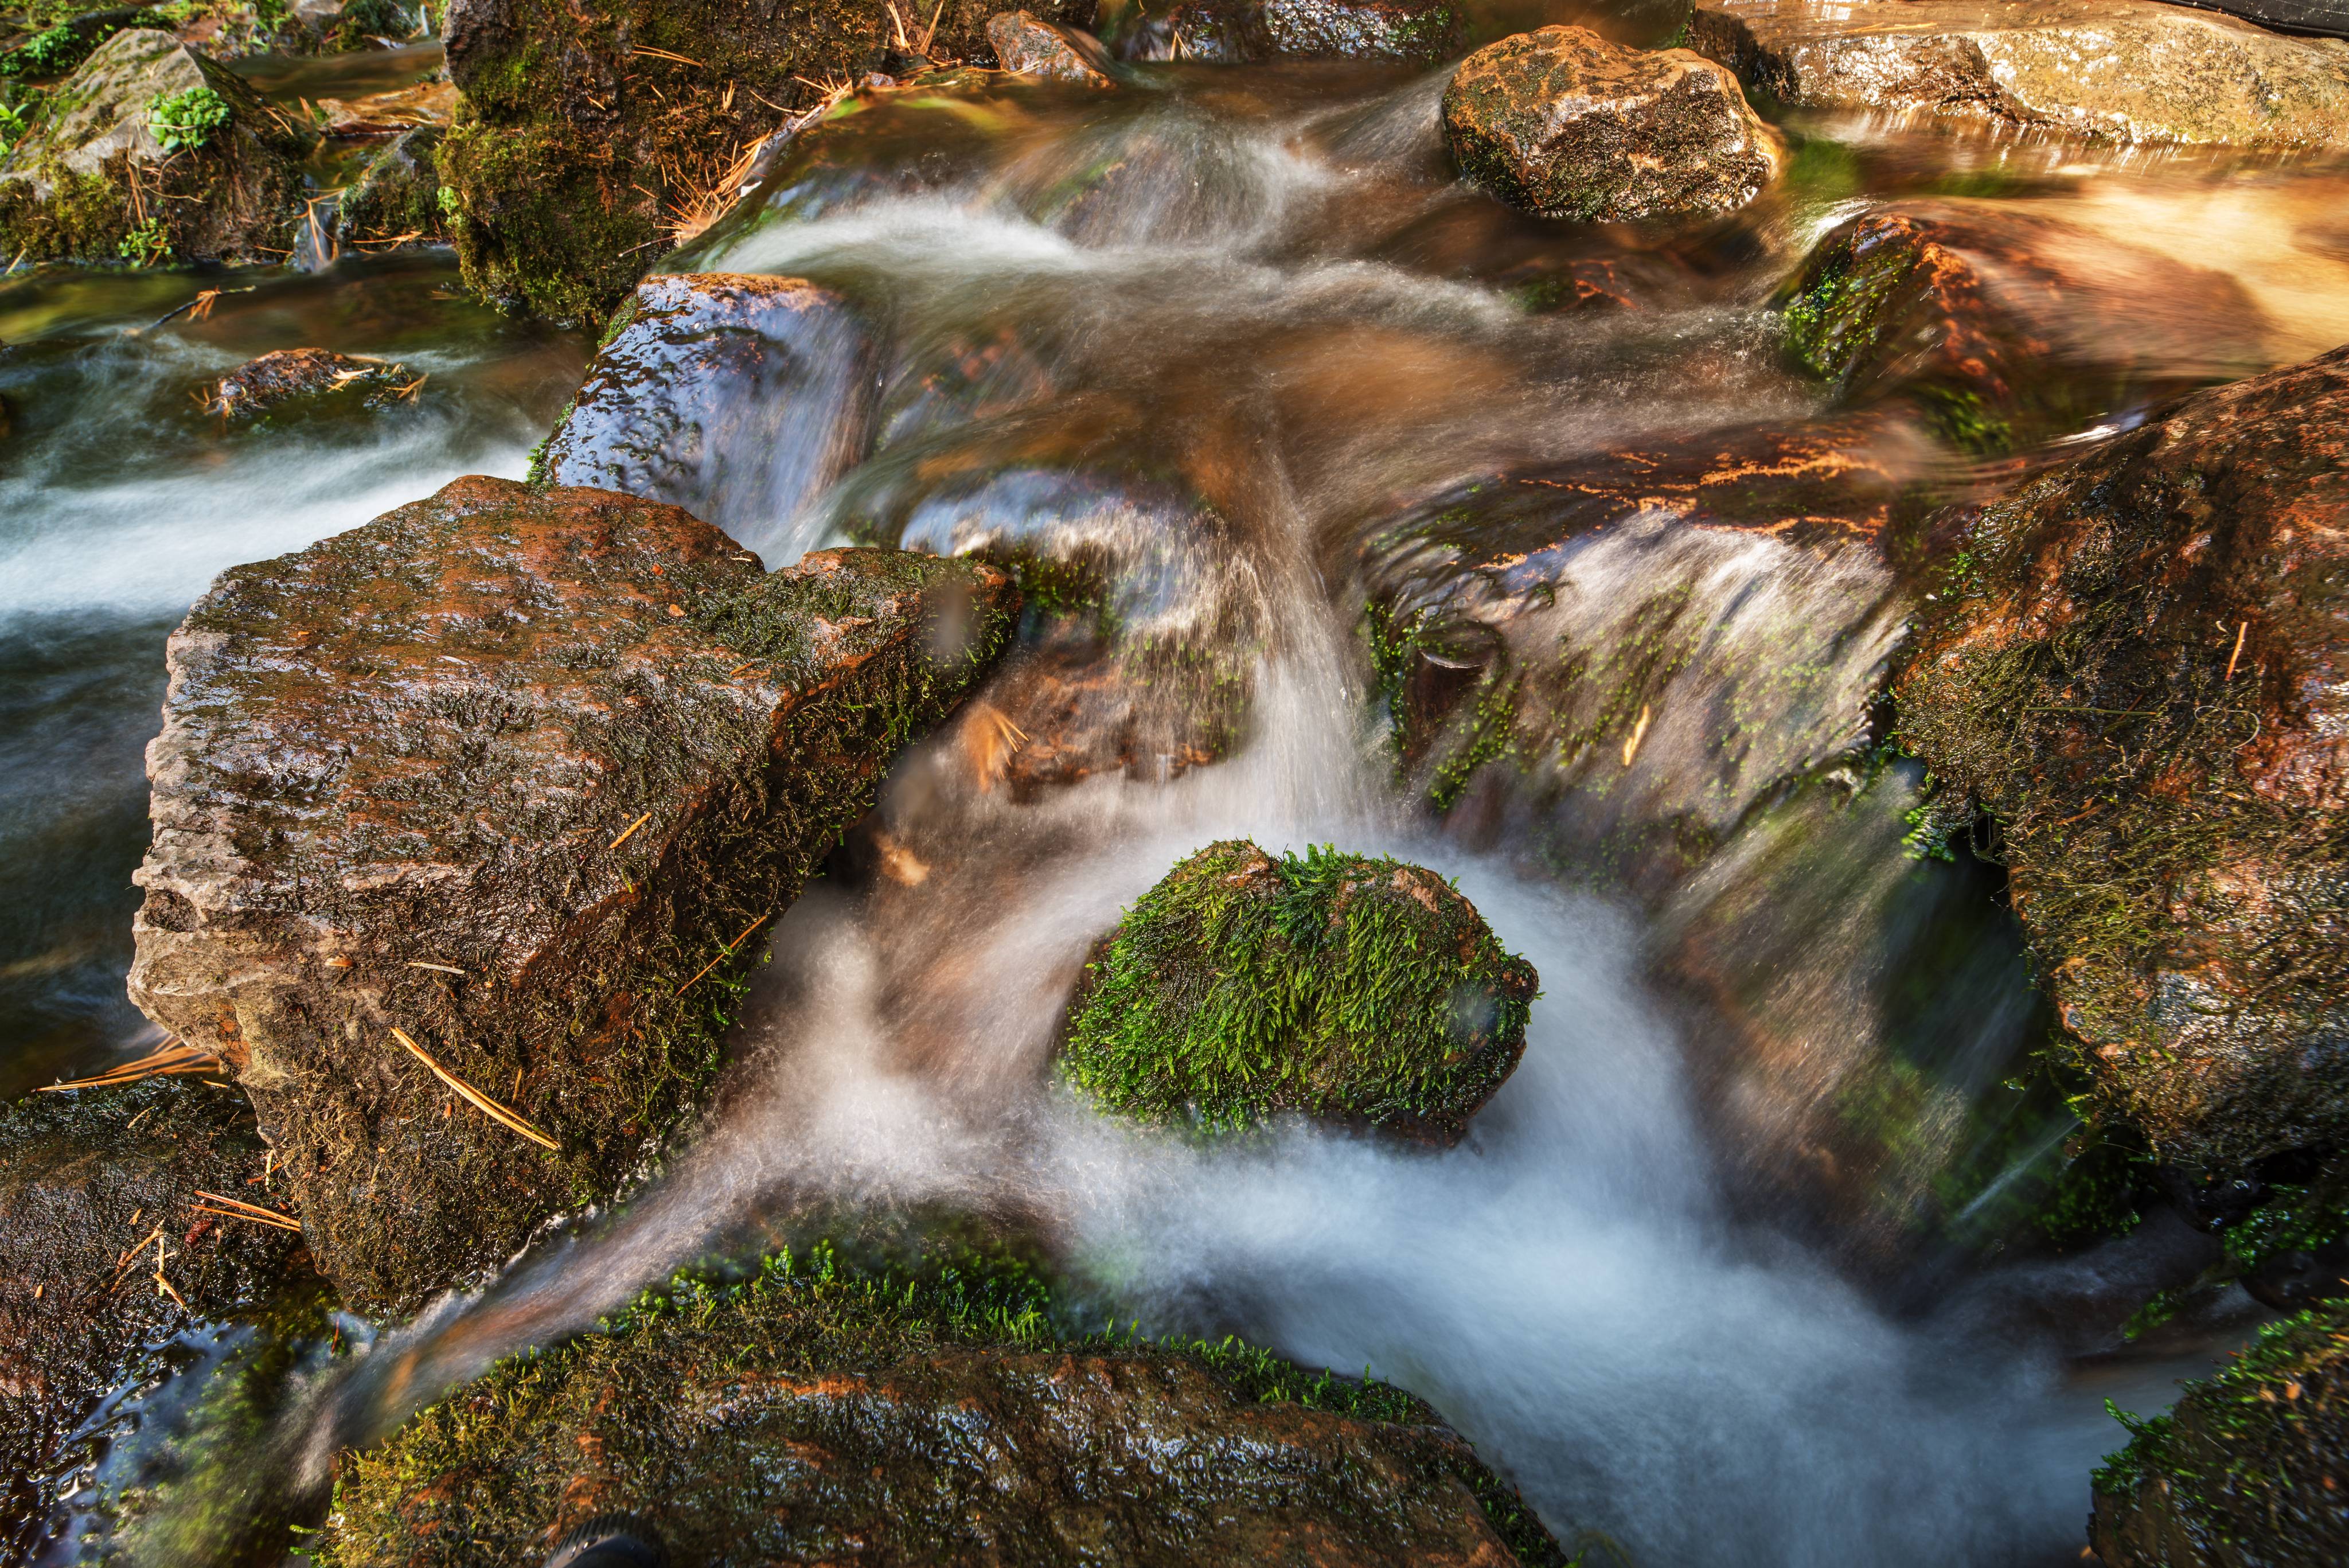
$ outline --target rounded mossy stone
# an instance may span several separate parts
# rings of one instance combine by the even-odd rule
[[[1473,905],[1444,878],[1418,866],[1319,849],[1275,857],[1247,840],[1225,840],[1193,854],[1138,901],[1097,949],[1070,1009],[1060,1064],[1064,1077],[1111,1112],[1229,1129],[1291,1112],[1450,1145],[1516,1066],[1538,978],[1530,963],[1505,950]]]

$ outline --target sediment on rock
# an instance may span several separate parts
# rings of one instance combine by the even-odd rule
[[[2171,395],[2266,368],[2267,322],[2236,278],[1986,201],[1895,202],[1856,216],[1822,237],[1784,296],[1783,318],[1790,355],[1802,369],[1825,380],[1846,407],[1894,398],[1916,403],[1946,438],[1976,451],[2007,451],[2140,412]]]
[[[908,1563],[1002,1562],[1032,1564],[1336,1562],[1369,1564],[1561,1565],[1565,1558],[1531,1514],[1424,1406],[1396,1389],[1303,1372],[1231,1342],[1175,1347],[1061,1338],[1042,1315],[1049,1303],[1035,1287],[966,1271],[911,1282],[853,1273],[820,1248],[810,1260],[782,1255],[748,1283],[721,1290],[690,1284],[641,1302],[608,1332],[502,1367],[418,1417],[379,1449],[346,1456],[321,1561],[330,1568],[536,1563],[562,1533],[597,1513],[634,1513],[678,1562],[723,1565],[832,1560],[846,1552]]]
[[[450,71],[463,98],[439,165],[460,211],[455,236],[468,284],[500,304],[561,319],[599,319],[617,306],[661,249],[695,233],[692,215],[731,192],[727,179],[790,112],[819,102],[819,81],[854,82],[891,65],[895,23],[879,0],[817,0],[781,26],[769,6],[741,0],[688,5],[674,0],[602,0],[571,10],[519,0],[451,0],[444,26]],[[989,51],[984,31],[997,0],[947,0],[929,46],[932,59],[985,58]],[[1042,21],[1084,26],[1092,18],[1086,0],[1040,0],[1029,9]]]
[[[551,1214],[613,1195],[698,1101],[758,931],[865,809],[895,753],[946,715],[999,646],[1017,603],[1005,575],[980,565],[877,551],[823,551],[772,576],[714,528],[675,508],[605,492],[472,478],[299,553],[225,573],[171,639],[164,732],[149,749],[155,838],[144,867],[131,999],[171,1031],[231,1062],[259,1111],[319,1264],[356,1307],[394,1312],[501,1263]],[[451,1077],[532,1129],[511,1131],[461,1096]]]
[[[1972,0],[1905,0],[1899,5],[1847,5],[1820,0],[1707,0],[1696,9],[1691,46],[1732,67],[1760,91],[1795,106],[1919,115],[2115,141],[2315,149],[2349,146],[2349,51],[2336,42],[2281,36],[2235,17],[2156,0],[2015,0],[1992,6]]]
[[[12,1559],[28,1560],[53,1497],[52,1474],[70,1463],[60,1449],[105,1393],[148,1371],[161,1345],[181,1331],[253,1305],[281,1286],[296,1265],[301,1238],[274,1225],[214,1211],[237,1207],[202,1197],[206,1192],[274,1209],[283,1190],[262,1187],[266,1152],[244,1097],[226,1085],[175,1075],[115,1087],[34,1094],[0,1111],[0,1261],[10,1284],[0,1299],[0,1515],[25,1533],[0,1542]]]
[[[683,507],[753,549],[773,549],[801,509],[864,456],[871,439],[874,349],[860,319],[836,294],[801,281],[764,275],[696,274],[663,275],[645,281],[616,317],[574,403],[544,448],[537,471],[554,483],[616,490]]]
[[[1224,1130],[1292,1113],[1450,1146],[1517,1064],[1538,980],[1530,963],[1506,951],[1472,905],[1441,877],[1415,866],[1321,850],[1275,858],[1245,840],[1214,844],[1179,863],[1098,943],[1069,1010],[1059,1058],[1061,1075],[1108,1110],[1143,1119]]]
[[[287,118],[264,104],[233,71],[190,50],[170,33],[141,26],[115,33],[46,99],[39,119],[0,162],[0,249],[38,260],[121,261],[260,260],[284,254],[285,236],[304,207],[304,182],[298,161],[310,139]]]
[[[1785,160],[1776,135],[1749,109],[1736,78],[1721,66],[1686,50],[1642,51],[1610,44],[1588,29],[1551,26],[1495,43],[1464,60],[1444,95],[1446,136],[1462,175],[1510,204],[1544,216],[1608,222],[1722,215],[1748,204],[1775,180]]]
[[[2349,536],[2349,349],[2197,395],[1951,523],[1950,563],[1898,693],[1902,742],[1998,821],[1997,849],[2077,1060],[2105,1110],[2143,1129],[2163,1158],[2222,1174],[2281,1151],[2338,1146],[2349,1129],[2349,742],[2345,742],[2343,539]]]

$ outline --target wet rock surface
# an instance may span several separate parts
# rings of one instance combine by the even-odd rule
[[[393,1312],[502,1262],[549,1214],[614,1192],[695,1102],[711,1075],[750,937],[863,812],[898,748],[946,715],[999,642],[1013,603],[1006,576],[981,566],[872,551],[823,552],[772,576],[713,528],[675,508],[608,493],[472,478],[300,553],[225,573],[172,639],[164,733],[149,749],[155,838],[144,867],[131,998],[169,1030],[232,1063],[259,1111],[321,1267],[354,1305]],[[531,1131],[480,1115],[419,1053]]]
[[[1552,26],[1501,41],[1467,57],[1445,91],[1443,110],[1447,139],[1462,175],[1513,205],[1544,216],[1607,222],[1713,216],[1735,211],[1754,200],[1775,179],[1783,161],[1775,134],[1749,109],[1735,78],[1721,66],[1686,50],[1640,51],[1612,45],[1587,29]]]
[[[356,182],[343,193],[336,209],[336,234],[339,244],[374,250],[408,243],[435,243],[445,240],[449,219],[439,202],[440,180],[433,158],[444,132],[439,125],[425,124],[397,132],[367,162]]]
[[[727,1292],[691,1288],[636,1308],[614,1332],[503,1368],[418,1417],[381,1449],[345,1457],[337,1517],[322,1560],[332,1566],[536,1563],[562,1533],[595,1514],[625,1511],[644,1519],[676,1561],[719,1565],[840,1560],[1032,1564],[1249,1563],[1505,1565],[1562,1563],[1555,1543],[1428,1408],[1396,1390],[1309,1375],[1232,1345],[1185,1350],[1059,1341],[1028,1305],[977,1281],[885,1286],[833,1272],[822,1252],[815,1265],[781,1266]]]
[[[1102,6],[1100,25],[1104,40],[1125,59],[1185,59],[1233,63],[1283,57],[1433,63],[1452,54],[1462,36],[1463,10],[1449,0],[1133,0]]]
[[[2078,1057],[2104,1106],[2143,1129],[2165,1158],[2224,1173],[2267,1154],[2336,1145],[2349,1130],[2349,868],[2340,851],[2349,776],[2341,701],[2349,641],[2342,547],[2349,508],[2349,350],[2197,395],[1958,520],[1956,553],[1899,693],[1904,742],[1995,816],[2014,899]]]
[[[1063,1077],[1110,1110],[1143,1119],[1228,1129],[1290,1112],[1449,1146],[1516,1067],[1538,979],[1530,964],[1505,950],[1472,905],[1442,877],[1419,867],[1319,850],[1277,859],[1246,840],[1212,844],[1174,867],[1095,948],[1064,1025],[1060,1064]]]
[[[889,67],[896,21],[877,0],[818,0],[781,26],[770,6],[746,0],[688,5],[677,0],[603,0],[574,12],[505,0],[453,0],[443,25],[450,75],[463,97],[441,163],[462,213],[455,236],[468,282],[492,299],[560,319],[597,319],[623,303],[651,255],[677,233],[677,214],[725,184],[741,156],[781,124],[787,111],[813,106],[826,79],[857,80]],[[990,52],[984,27],[999,7],[988,0],[947,0],[929,47],[934,58],[979,58]],[[1029,8],[1041,21],[1083,26],[1091,17],[1087,4],[1040,1]]]
[[[999,15],[988,23],[987,36],[1001,68],[1023,76],[1102,87],[1113,86],[1107,52],[1098,39],[1080,30],[1041,21],[1023,10]]]
[[[1894,397],[1915,400],[1945,437],[1973,450],[2003,451],[2137,413],[2169,396],[2263,368],[2267,322],[2238,280],[2045,217],[1984,202],[1911,202],[1886,205],[1849,220],[1822,238],[1790,286],[1783,310],[1788,347],[1799,366],[1826,381],[1846,405]]]
[[[207,407],[235,423],[248,423],[295,411],[326,411],[332,407],[350,403],[375,409],[400,399],[419,379],[404,367],[377,359],[364,359],[316,348],[275,351],[260,357],[227,374],[213,387]]]
[[[1606,875],[1643,886],[1683,873],[1780,786],[1864,743],[1868,706],[1883,689],[1904,611],[1895,567],[1919,552],[1920,521],[1959,480],[1946,452],[1909,420],[1881,410],[1857,416],[1741,428],[1625,447],[1490,475],[1402,514],[1362,553],[1371,664],[1403,778],[1474,839],[1536,855],[1596,856]]]
[[[837,295],[799,280],[760,275],[675,275],[647,279],[624,308],[541,460],[543,472],[555,483],[610,489],[679,505],[754,548],[769,545],[804,504],[864,457],[870,436],[874,356],[862,323]]]
[[[2339,1562],[2349,1552],[2349,1501],[2341,1483],[2344,1456],[2349,1456],[2349,1302],[2337,1301],[2271,1327],[2216,1376],[2189,1385],[2172,1412],[2134,1423],[2131,1444],[2095,1474],[2092,1543],[2107,1568],[2241,1568]]]
[[[1824,0],[1713,0],[1697,8],[1691,46],[1731,67],[1757,88],[1790,104],[1812,108],[1911,113],[2129,142],[2314,148],[2349,146],[2349,52],[2339,42],[2285,36],[2218,12],[2147,0],[1923,0],[1855,5]]]
[[[265,106],[233,72],[186,47],[171,33],[141,26],[114,33],[46,101],[36,122],[0,161],[0,247],[37,259],[131,260],[254,260],[275,249],[305,205],[299,160],[308,140],[289,119]],[[205,93],[227,119],[202,131],[200,144],[167,147],[156,123],[159,103]]]
[[[66,1443],[104,1394],[141,1372],[160,1347],[181,1331],[259,1302],[294,1266],[301,1238],[279,1228],[202,1211],[224,1207],[198,1196],[207,1191],[272,1208],[279,1199],[254,1180],[264,1174],[264,1148],[245,1098],[226,1085],[172,1076],[130,1085],[32,1095],[0,1111],[0,1251],[9,1285],[0,1296],[0,1482],[7,1489],[0,1515],[23,1533],[0,1542],[13,1559],[26,1560],[53,1499],[49,1479]]]

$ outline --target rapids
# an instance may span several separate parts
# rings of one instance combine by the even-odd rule
[[[543,1238],[480,1294],[450,1296],[407,1326],[339,1325],[358,1353],[290,1375],[265,1466],[175,1436],[212,1342],[173,1382],[93,1418],[81,1499],[46,1560],[64,1562],[132,1455],[173,1476],[145,1556],[319,1489],[337,1447],[367,1440],[497,1358],[576,1333],[676,1270],[818,1228],[972,1210],[1041,1237],[1083,1310],[1153,1330],[1240,1334],[1305,1362],[1388,1377],[1428,1397],[1565,1541],[1638,1564],[2061,1563],[2078,1557],[2089,1467],[2122,1440],[2101,1399],[2147,1408],[2215,1354],[2209,1341],[2080,1364],[2082,1305],[2147,1274],[2155,1237],[2065,1263],[2005,1268],[1998,1254],[2073,1123],[2058,1100],[2007,1086],[2046,1027],[1992,875],[1904,848],[1914,771],[1868,767],[1868,705],[1912,591],[1862,552],[1819,556],[1778,540],[1628,528],[1584,558],[1557,634],[1604,650],[1641,594],[1679,595],[1692,652],[1663,686],[1638,787],[1582,809],[1615,821],[1698,810],[1727,841],[1704,871],[1660,895],[1502,812],[1438,819],[1399,790],[1358,641],[1365,569],[1393,558],[1392,520],[1507,466],[1817,410],[1822,396],[1785,369],[1767,302],[1814,237],[1868,198],[1944,193],[2025,205],[2229,271],[2268,314],[2268,363],[2348,337],[2349,264],[2322,223],[2342,179],[2198,155],[2116,155],[1857,124],[1803,126],[1786,192],[1697,239],[1535,223],[1447,181],[1434,115],[1443,80],[1359,67],[1163,67],[1114,93],[1030,88],[903,92],[781,147],[742,207],[662,269],[805,276],[846,296],[882,344],[867,456],[843,473],[803,472],[834,443],[792,440],[708,455],[744,493],[812,498],[788,516],[711,504],[771,567],[841,539],[1092,562],[1122,645],[1186,648],[1244,693],[1235,754],[1210,763],[1169,740],[1133,766],[1039,792],[1004,784],[988,715],[1015,709],[1038,664],[1014,657],[964,719],[901,763],[871,829],[879,867],[846,860],[782,919],[709,1122],[625,1204]],[[462,472],[514,472],[577,377],[581,346],[458,304],[445,261],[349,259],[309,278],[257,275],[203,322],[146,325],[193,292],[185,277],[39,275],[0,291],[0,388],[22,411],[0,484],[1,968],[11,1089],[137,1051],[119,985],[162,635],[212,572],[343,529]],[[1233,836],[1402,855],[1449,874],[1543,980],[1523,1064],[1459,1148],[1434,1156],[1295,1127],[1211,1149],[1107,1123],[1054,1086],[1045,1067],[1059,1009],[1092,938],[1189,849]],[[222,443],[185,404],[186,387],[254,352],[304,342],[398,358],[434,379],[421,403],[367,427]],[[1913,1093],[1856,1178],[1828,1179],[1842,1112],[1894,1060]],[[1640,309],[1542,310],[1576,276],[1619,281]],[[1762,742],[1723,768],[1709,720],[1733,710]],[[2225,246],[2147,215],[2229,214]],[[1929,1192],[1954,1186],[1961,1225],[1912,1224]],[[2178,336],[2150,309],[2144,338],[2174,355]]]

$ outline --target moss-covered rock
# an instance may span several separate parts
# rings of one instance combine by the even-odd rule
[[[1808,0],[1708,0],[1696,10],[1691,46],[1731,66],[1754,85],[1785,102],[1810,108],[1886,110],[2119,141],[2315,148],[2349,145],[2349,53],[2330,43],[2276,35],[2243,20],[2155,0],[2013,0],[1990,6],[1974,0],[1903,0],[1899,5],[1853,5]]]
[[[1828,383],[1847,406],[1895,397],[1915,402],[1948,439],[1978,451],[2004,451],[2135,413],[2179,392],[2264,368],[2267,323],[2236,279],[1996,202],[1941,201],[1889,204],[1848,220],[1820,239],[1782,300],[1786,343],[1796,365]]]
[[[2143,427],[2054,468],[1953,524],[1951,563],[1898,693],[1902,738],[1938,774],[1994,815],[2014,898],[2079,1061],[2105,1109],[2142,1128],[2164,1159],[2224,1173],[2280,1151],[2339,1146],[2349,1127],[2349,350],[2189,398]]]
[[[1232,1343],[1171,1347],[1060,1338],[1047,1322],[1040,1291],[979,1272],[901,1281],[844,1272],[821,1248],[808,1260],[782,1254],[750,1282],[722,1290],[690,1284],[641,1302],[600,1334],[502,1366],[411,1422],[381,1448],[343,1458],[332,1524],[316,1551],[323,1568],[533,1565],[565,1532],[599,1512],[639,1516],[677,1562],[725,1566],[841,1560],[1060,1565],[1339,1562],[1364,1564],[1556,1564],[1564,1559],[1539,1524],[1426,1407],[1396,1389],[1305,1373]]]
[[[1774,182],[1785,161],[1778,137],[1748,107],[1735,77],[1719,65],[1686,50],[1643,51],[1613,45],[1585,27],[1548,26],[1492,44],[1464,60],[1443,96],[1446,138],[1463,176],[1514,206],[1547,217],[1608,222],[1714,216],[1742,209]]]
[[[1112,1112],[1227,1129],[1289,1112],[1450,1145],[1516,1066],[1538,979],[1530,964],[1505,950],[1472,905],[1442,877],[1419,867],[1318,849],[1276,859],[1247,841],[1221,841],[1188,857],[1133,906],[1097,948],[1069,1010],[1059,1064],[1064,1077]]]
[[[424,124],[401,131],[368,160],[356,182],[340,196],[336,213],[336,238],[341,245],[378,250],[395,244],[435,243],[446,240],[451,219],[440,198],[440,185],[435,155],[445,130],[439,125]]]
[[[280,1199],[253,1180],[264,1175],[264,1149],[245,1099],[227,1085],[174,1075],[117,1087],[33,1094],[0,1114],[0,1552],[27,1561],[47,1518],[63,1445],[104,1393],[153,1368],[163,1345],[181,1331],[257,1303],[283,1282],[297,1255],[301,1239],[280,1228],[204,1210],[232,1208],[200,1197],[205,1191],[270,1207]]]
[[[643,283],[615,318],[572,406],[543,451],[540,471],[555,483],[610,489],[680,505],[754,548],[767,545],[805,504],[865,456],[870,438],[874,351],[863,322],[839,296],[799,280],[763,275],[695,274],[657,276]]]
[[[1464,8],[1454,0],[1109,0],[1100,7],[1102,37],[1123,58],[1244,62],[1280,57],[1388,60],[1426,65],[1452,55],[1464,35]]]
[[[948,712],[1000,643],[1016,603],[1006,576],[978,565],[874,551],[826,552],[771,576],[723,534],[675,508],[606,493],[472,478],[299,553],[224,574],[172,639],[164,733],[149,750],[155,837],[144,867],[131,998],[169,1030],[233,1063],[261,1114],[319,1263],[354,1305],[396,1311],[502,1262],[549,1214],[611,1196],[698,1099],[760,924],[790,898],[868,804],[896,752]],[[532,1130],[511,1130],[460,1098],[419,1053]]]
[[[420,379],[404,366],[371,358],[359,358],[312,347],[266,353],[226,374],[213,387],[208,407],[233,423],[248,423],[299,411],[336,412],[353,405],[369,408],[383,407],[399,397]]]
[[[283,240],[304,206],[304,181],[297,161],[307,147],[305,132],[260,100],[233,72],[188,49],[171,33],[142,27],[117,32],[39,104],[37,119],[0,162],[0,248],[42,259],[96,261],[246,260],[284,254]]]
[[[2266,1327],[2254,1344],[2218,1374],[2189,1386],[2171,1413],[2143,1420],[2126,1417],[2133,1440],[2095,1472],[2092,1542],[2107,1568],[2288,1568],[2349,1561],[2349,1301],[2336,1301]]]
[[[740,159],[781,123],[786,111],[815,103],[825,81],[852,82],[892,64],[897,24],[882,0],[793,0],[780,9],[760,0],[451,0],[444,27],[450,69],[463,99],[439,162],[461,213],[455,237],[469,283],[508,306],[564,319],[600,319],[618,305],[688,213],[740,171]],[[929,44],[930,58],[985,58],[994,0],[947,0]],[[1040,0],[1029,8],[1041,20],[1083,26],[1092,20],[1089,0]],[[929,23],[901,5],[897,15],[917,36]]]
[[[1029,12],[1022,10],[998,15],[988,23],[987,35],[999,67],[1006,71],[1043,80],[1061,80],[1098,87],[1114,86],[1111,63],[1100,41],[1081,30],[1041,21]]]

